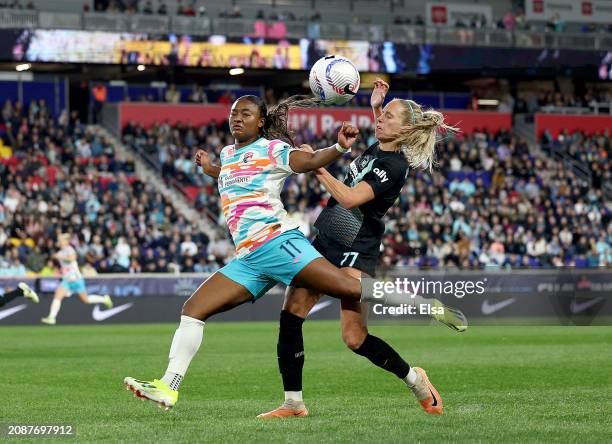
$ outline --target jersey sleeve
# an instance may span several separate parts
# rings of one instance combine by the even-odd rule
[[[363,181],[367,183],[372,187],[375,197],[380,197],[386,192],[399,182],[404,182],[407,171],[406,163],[394,161],[393,159],[386,158],[388,159],[376,159],[373,164],[371,169],[364,177]]]
[[[296,174],[291,168],[289,164],[290,153],[299,149],[291,146],[285,142],[278,140],[271,140],[268,151],[271,160],[279,170],[283,171],[288,174]]]

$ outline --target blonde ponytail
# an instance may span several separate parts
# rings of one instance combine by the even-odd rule
[[[404,124],[399,131],[396,142],[400,150],[404,155],[411,168],[419,168],[431,171],[435,163],[435,145],[438,140],[437,136],[439,132],[459,132],[457,128],[447,125],[444,121],[444,116],[439,112],[433,109],[423,111],[422,107],[416,102],[408,100],[393,99],[402,101],[404,112]]]

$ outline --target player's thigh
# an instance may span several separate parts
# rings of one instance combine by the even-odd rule
[[[342,338],[346,345],[352,349],[357,349],[363,342],[368,333],[367,326],[368,304],[357,301],[343,299],[341,302],[341,311],[340,315]],[[368,275],[355,268],[347,267],[340,270],[345,273],[355,278],[364,277],[368,277]]]
[[[56,299],[60,299],[60,300],[70,295],[70,290],[61,284],[56,288],[54,295],[55,300]]]
[[[299,287],[304,287],[312,289],[324,294],[338,298],[354,300],[359,301],[361,294],[361,285],[359,280],[344,273],[326,259],[322,258],[318,258],[313,260],[296,275],[292,283]]]
[[[87,303],[85,304],[89,303],[88,295],[86,291],[82,291],[78,293],[78,295],[82,302]]]
[[[319,291],[306,288],[300,288],[289,286],[286,291],[284,300],[283,309],[293,314],[302,318],[306,318],[311,309],[318,302],[322,295]]]
[[[188,316],[201,320],[205,320],[211,316],[218,313],[229,310],[252,299],[253,295],[243,286],[230,279],[221,273],[216,272],[203,283],[198,288],[186,302],[183,307],[182,314]]]

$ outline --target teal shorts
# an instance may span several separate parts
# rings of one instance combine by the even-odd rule
[[[74,281],[70,281],[65,279],[62,279],[60,286],[67,289],[69,291],[69,295],[76,293],[78,294],[86,292],[86,287],[84,279],[81,278]]]
[[[253,302],[262,296],[279,282],[289,286],[296,275],[306,266],[315,259],[323,257],[310,243],[301,231],[294,229],[283,233],[264,244],[254,251],[244,256],[232,260],[218,271],[230,279],[246,288],[253,296]]]

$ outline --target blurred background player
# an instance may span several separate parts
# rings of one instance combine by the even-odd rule
[[[0,296],[0,307],[4,306],[11,301],[19,297],[24,297],[31,300],[35,303],[39,303],[39,298],[36,292],[29,287],[26,283],[20,281],[16,289],[8,291]]]
[[[109,295],[88,295],[85,283],[78,266],[76,252],[70,244],[70,233],[64,233],[59,236],[58,242],[60,249],[53,257],[59,261],[61,267],[62,279],[54,294],[54,298],[51,304],[49,315],[41,319],[41,322],[51,325],[56,324],[56,317],[61,307],[62,301],[65,297],[69,297],[76,292],[82,301],[87,304],[103,304],[108,308],[112,308],[113,304]]]
[[[371,97],[371,104],[376,122],[375,136],[377,141],[351,163],[344,184],[322,168],[315,173],[332,197],[314,224],[320,230],[312,244],[324,257],[347,274],[357,278],[374,277],[385,226],[382,219],[389,209],[397,200],[407,178],[409,167],[430,169],[434,162],[436,136],[440,130],[456,130],[444,124],[443,114],[433,110],[424,111],[415,101],[393,99],[383,110],[383,104],[390,85],[377,78]],[[302,371],[304,363],[302,324],[310,311],[324,294],[305,288],[289,287],[281,313],[277,355],[285,392],[285,403],[275,410],[259,415],[260,419],[309,415],[302,397]],[[340,316],[343,342],[354,352],[369,359],[372,363],[396,375],[411,389],[428,413],[441,414],[443,401],[433,387],[429,390],[427,376],[422,369],[410,366],[391,346],[381,339],[368,333],[367,322],[368,306],[359,302],[342,299]],[[457,331],[465,331],[468,322],[457,322],[453,310],[447,307],[445,314],[433,317]]]

